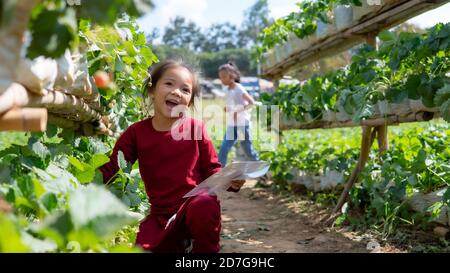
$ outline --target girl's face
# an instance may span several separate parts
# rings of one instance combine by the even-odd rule
[[[179,118],[179,109],[186,109],[191,102],[193,85],[193,77],[189,70],[183,67],[175,67],[169,69],[163,73],[162,77],[158,81],[153,91],[149,94],[153,96],[155,112],[155,116],[159,115],[166,118]],[[174,111],[175,106],[177,109]],[[182,106],[183,108],[177,108]]]
[[[227,71],[226,70],[223,70],[219,71],[219,77],[222,82],[223,85],[229,86],[233,84],[234,83],[234,79],[231,74]]]

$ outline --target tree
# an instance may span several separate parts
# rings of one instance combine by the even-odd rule
[[[239,33],[237,27],[228,22],[226,23],[222,23],[214,24],[206,30],[205,35],[206,39],[202,45],[202,51],[207,52],[217,52],[225,49],[229,49],[238,47],[237,42],[239,38],[238,35]]]
[[[165,28],[165,32],[163,36],[163,43],[170,46],[174,47],[183,48],[187,48],[194,51],[198,51],[201,47],[201,45],[205,39],[202,33],[200,28],[193,22],[187,22],[185,18],[180,16],[175,17],[177,18],[171,20],[169,26]]]
[[[406,23],[403,23],[394,28],[394,30],[393,30],[395,33],[406,32],[425,33],[425,30],[416,25],[412,23],[404,22]]]
[[[213,78],[218,78],[218,70],[219,66],[229,61],[233,61],[237,65],[241,72],[245,76],[255,76],[256,72],[255,68],[252,63],[250,51],[249,49],[241,49],[236,48],[232,49],[226,49],[222,51],[210,53],[211,52],[207,52],[199,54],[199,61],[202,72],[204,77]]]
[[[146,38],[149,44],[154,44],[156,39],[158,39],[161,35],[160,30],[157,28],[153,28],[151,32],[147,34]]]
[[[273,23],[273,19],[269,18],[269,12],[270,12],[267,0],[257,0],[249,9],[245,11],[244,16],[244,20],[242,29],[239,34],[240,38],[240,47],[250,47],[256,44],[258,33]]]
[[[179,60],[180,59],[184,62],[194,67],[199,68],[199,66],[200,68],[198,55],[193,51],[187,48],[179,48],[173,47],[166,45],[159,45],[151,47],[160,60],[171,59]]]

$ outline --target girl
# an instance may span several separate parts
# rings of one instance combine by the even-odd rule
[[[109,162],[101,168],[106,184],[118,171],[117,157],[118,151],[122,151],[126,160],[133,163],[138,159],[140,172],[151,204],[151,212],[140,224],[136,244],[146,250],[157,252],[185,252],[191,243],[192,252],[218,252],[220,248],[219,242],[221,225],[220,206],[216,196],[211,196],[205,193],[183,200],[184,195],[208,177],[220,170],[221,166],[219,162],[213,145],[202,122],[179,115],[175,108],[192,106],[196,95],[199,91],[198,76],[191,68],[180,62],[170,60],[161,63],[155,67],[151,73],[151,78],[145,83],[145,89],[153,101],[154,109],[154,116],[131,125],[119,138],[114,148]],[[245,181],[233,181],[231,187],[227,190],[237,192]],[[181,139],[174,136],[174,132],[189,137]],[[194,133],[201,136],[193,138]]]
[[[230,62],[219,67],[219,78],[226,87],[227,91],[226,96],[226,104],[225,111],[227,114],[226,119],[227,123],[227,127],[223,143],[222,143],[219,154],[219,160],[222,166],[226,166],[228,153],[238,138],[238,130],[244,134],[244,140],[241,142],[245,152],[253,160],[259,160],[259,157],[257,153],[253,148],[251,143],[249,130],[250,126],[250,114],[247,110],[252,106],[256,104],[254,100],[240,83],[240,73],[238,69],[234,64]]]

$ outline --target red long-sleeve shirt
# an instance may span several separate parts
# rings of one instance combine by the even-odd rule
[[[179,127],[179,131],[192,139],[177,140],[172,137],[171,131],[165,132],[156,131],[152,124],[151,118],[132,124],[119,138],[110,157],[110,162],[100,168],[106,183],[118,170],[117,155],[119,150],[122,151],[127,161],[133,163],[138,159],[140,172],[150,201],[152,214],[174,214],[184,201],[183,196],[197,185],[210,176],[220,170],[221,166],[218,160],[215,149],[204,125],[201,121],[190,118],[186,118]]]

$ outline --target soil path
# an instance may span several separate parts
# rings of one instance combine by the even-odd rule
[[[336,252],[370,252],[367,248],[366,240],[355,241],[350,234],[330,229],[321,225],[318,220],[324,212],[319,210],[311,212],[311,205],[306,201],[300,201],[296,199],[275,194],[268,189],[255,187],[256,181],[248,181],[239,193],[224,192],[219,195],[222,209],[222,230],[221,241],[222,247],[221,252],[226,253],[281,253]]]

